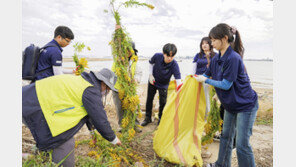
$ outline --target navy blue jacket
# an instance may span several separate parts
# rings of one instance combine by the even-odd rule
[[[63,50],[58,43],[58,42],[53,39],[53,40],[46,44],[47,45],[53,45],[58,47],[48,47],[41,52],[40,54],[40,58],[39,58],[36,70],[36,74],[37,73],[40,71],[44,70],[46,71],[41,72],[40,74],[36,76],[36,80],[38,80],[49,77],[54,75],[53,69],[52,66],[62,66],[62,52]],[[47,70],[45,70],[46,68]]]
[[[55,148],[59,146],[74,136],[82,127],[86,122],[89,128],[93,125],[97,130],[107,141],[112,141],[116,138],[115,134],[110,125],[103,105],[102,100],[100,89],[101,81],[96,78],[93,73],[87,73],[83,72],[82,76],[85,80],[92,84],[93,86],[88,87],[84,90],[82,99],[83,105],[88,114],[74,127],[65,132],[53,138],[45,118],[41,109],[37,96],[35,87],[35,83],[22,87],[22,116],[24,120],[31,132],[36,142],[37,147],[41,150],[47,150]]]

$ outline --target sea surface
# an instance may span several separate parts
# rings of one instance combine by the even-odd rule
[[[246,66],[248,74],[250,78],[252,87],[259,88],[266,88],[273,89],[273,61],[253,61],[255,60],[249,61],[245,60],[244,62]],[[191,74],[192,68],[192,60],[186,59],[180,59],[182,60],[178,60],[178,63],[180,68],[182,79],[184,79],[187,75]],[[99,70],[103,68],[107,68],[111,69],[113,61],[91,61],[87,62],[89,63],[90,70]],[[138,63],[139,66],[142,71],[141,84],[143,84],[147,83],[148,79],[148,64],[149,66],[148,60],[139,60]],[[62,67],[75,67],[74,62],[64,62]],[[174,77],[170,78],[174,80]]]

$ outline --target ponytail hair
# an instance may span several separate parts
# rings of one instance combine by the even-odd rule
[[[244,48],[241,39],[240,34],[236,28],[235,27],[231,27],[228,25],[224,23],[221,23],[212,28],[209,34],[209,38],[213,39],[217,39],[221,40],[223,37],[228,36],[228,41],[233,50],[237,52],[241,57],[243,59],[244,52]]]

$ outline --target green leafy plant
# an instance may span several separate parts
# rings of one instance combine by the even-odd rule
[[[151,9],[155,8],[151,5],[146,3],[141,3],[134,0],[130,0],[119,4],[117,8],[116,7],[115,0],[110,0],[110,10],[113,16],[118,27],[112,35],[112,40],[110,43],[112,50],[113,60],[115,64],[115,68],[114,71],[117,76],[117,84],[119,88],[119,98],[120,98],[124,115],[121,126],[122,126],[122,133],[126,133],[130,135],[126,135],[129,141],[134,137],[135,131],[134,132],[135,121],[137,116],[141,117],[140,106],[140,101],[136,91],[137,85],[133,77],[132,72],[129,68],[129,58],[130,54],[132,54],[130,58],[131,61],[137,62],[138,59],[133,50],[130,41],[132,41],[128,34],[121,24],[121,18],[119,12],[120,7],[124,6],[125,8],[143,6]]]
[[[74,70],[76,75],[80,75],[83,71],[84,73],[85,68],[88,68],[88,63],[86,59],[87,58],[81,57],[83,58],[78,58],[80,57],[79,53],[81,53],[84,49],[87,46],[82,42],[83,43],[79,42],[77,42],[73,45],[74,49],[74,53],[73,60],[75,62],[76,66],[75,70]],[[87,50],[91,51],[90,47],[87,47]]]
[[[38,151],[36,155],[32,155],[30,156],[26,159],[22,161],[22,166],[25,167],[30,167],[34,166],[39,167],[59,167],[73,151],[73,150],[66,156],[57,164],[53,162],[52,161],[52,150],[47,152],[45,151]]]
[[[207,122],[204,127],[205,131],[205,136],[202,137],[202,145],[206,145],[211,143],[213,142],[213,138],[216,132],[221,132],[221,126],[223,122],[221,118],[220,117],[220,113],[219,108],[217,102],[213,97],[216,93],[214,88],[212,86],[210,92],[211,105],[209,114],[207,118]]]

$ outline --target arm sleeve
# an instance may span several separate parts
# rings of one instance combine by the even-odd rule
[[[207,78],[211,78],[209,76],[204,73],[203,76]]]
[[[59,75],[63,74],[63,71],[62,66],[51,66],[53,67],[53,71],[54,75]]]
[[[63,68],[62,72],[65,74],[74,74],[73,71],[73,69],[67,69]]]
[[[233,57],[229,59],[224,63],[224,64],[222,68],[223,74],[223,79],[227,79],[226,80],[234,82],[237,78],[239,69],[239,58],[237,57]]]
[[[193,62],[192,67],[192,75],[194,75],[196,73],[197,63],[195,62]]]
[[[180,70],[177,62],[174,67],[174,77],[177,81],[177,79],[181,79],[181,75]]]
[[[53,71],[54,75],[69,74],[73,74],[73,70],[71,69],[65,69],[61,67],[63,66],[53,66]]]
[[[198,55],[200,54],[196,54],[193,60],[193,63],[196,63],[198,58]]]
[[[108,120],[103,104],[102,105],[101,94],[99,89],[100,88],[91,86],[91,87],[86,88],[83,94],[82,100],[84,108],[85,108],[90,118],[92,123],[97,130],[106,140],[110,141],[110,142],[115,140],[116,136],[109,123]]]
[[[215,87],[225,90],[229,90],[233,83],[232,81],[229,81],[225,79],[221,80],[223,81],[218,81],[211,79],[206,79],[205,83],[212,85]]]
[[[156,55],[158,54],[154,54],[150,60],[149,61],[150,64],[155,64]]]
[[[154,64],[150,64],[149,62],[149,74],[152,75],[153,74],[153,70]]]

